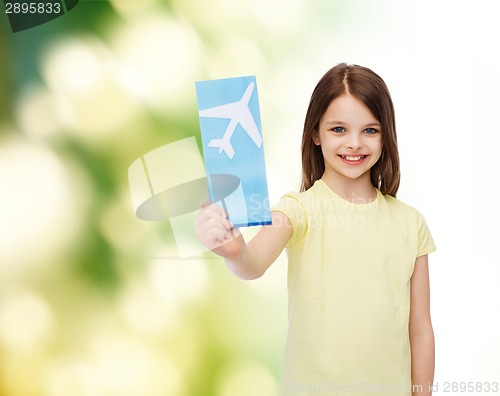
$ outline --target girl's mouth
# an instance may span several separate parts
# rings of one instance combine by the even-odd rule
[[[349,164],[354,165],[362,163],[367,156],[368,158],[368,155],[358,155],[354,156],[346,155],[338,155],[344,162]]]

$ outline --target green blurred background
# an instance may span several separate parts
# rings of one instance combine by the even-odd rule
[[[425,213],[438,246],[436,280],[446,280],[446,263],[465,256],[454,248],[462,236],[452,237],[448,226],[454,217],[449,202],[426,198],[426,188],[438,192],[473,174],[473,166],[456,175],[452,165],[423,162],[421,153],[438,158],[444,143],[463,151],[468,147],[467,139],[451,142],[437,131],[457,131],[455,119],[485,112],[482,106],[472,99],[487,92],[476,87],[477,80],[499,87],[498,77],[482,77],[470,56],[488,63],[495,55],[493,2],[442,2],[421,2],[378,0],[219,0],[197,1],[175,0],[82,0],[72,12],[51,22],[13,35],[2,12],[0,36],[0,396],[264,396],[276,394],[287,327],[286,258],[283,254],[262,278],[248,283],[235,278],[215,255],[178,261],[169,223],[148,223],[134,217],[126,172],[131,163],[145,153],[181,138],[200,135],[193,81],[247,75],[257,75],[264,133],[271,205],[285,192],[298,189],[300,170],[300,137],[305,110],[314,85],[328,68],[342,61],[367,65],[384,77],[391,90],[399,115],[400,137],[404,181],[399,196]],[[441,319],[434,322],[437,335],[456,325],[458,309],[449,309],[446,298],[462,294],[456,282],[446,293],[437,292],[433,301]],[[485,223],[490,233],[475,242],[484,248],[484,263],[498,263],[498,222]],[[498,341],[495,337],[487,355],[476,356],[484,363],[474,367],[487,376],[498,363]],[[492,219],[498,219],[498,182],[494,181],[485,200]],[[453,344],[440,344],[445,357],[438,365],[438,375],[452,375],[439,365],[453,368]],[[474,226],[467,199],[459,203],[468,226]],[[493,283],[482,284],[481,288],[495,310]],[[482,274],[486,280],[497,279],[498,270],[485,264]],[[498,179],[498,160],[490,157],[489,177]],[[498,95],[488,89],[490,110],[498,104]],[[498,118],[481,119],[492,130],[498,127]],[[445,86],[449,100],[429,91]],[[489,147],[498,147],[498,134],[492,133]],[[499,322],[492,318],[488,328],[495,333]],[[255,229],[243,230],[249,238]],[[459,100],[454,90],[466,94]],[[463,280],[471,276],[464,268]]]

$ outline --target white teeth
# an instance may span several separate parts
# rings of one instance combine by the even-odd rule
[[[341,156],[344,158],[348,160],[349,161],[357,161],[365,157],[366,156],[358,156],[354,157],[350,156]]]

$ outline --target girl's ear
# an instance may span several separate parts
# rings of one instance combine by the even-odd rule
[[[320,146],[319,132],[317,128],[315,128],[312,135],[312,140],[315,145]]]

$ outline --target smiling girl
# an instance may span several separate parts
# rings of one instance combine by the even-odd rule
[[[430,317],[428,257],[436,248],[423,216],[415,209],[396,199],[400,178],[394,111],[389,91],[381,78],[369,69],[355,65],[339,64],[327,72],[318,83],[312,95],[306,116],[302,142],[302,176],[301,193],[287,193],[272,210],[273,225],[263,227],[248,244],[227,219],[226,213],[215,205],[204,207],[196,223],[197,235],[204,245],[225,258],[226,265],[236,275],[244,279],[254,279],[263,275],[286,246],[288,257],[289,325],[279,395],[312,395],[328,393],[334,395],[429,395],[434,373],[434,336]]]

